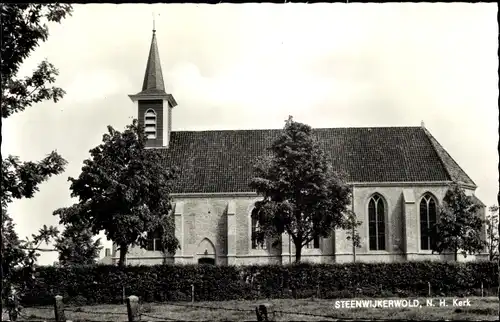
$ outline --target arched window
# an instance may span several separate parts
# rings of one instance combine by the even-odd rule
[[[434,239],[432,236],[431,231],[435,223],[436,223],[437,207],[435,199],[428,193],[422,197],[420,204],[420,248],[423,250],[432,250],[434,243]]]
[[[265,240],[263,243],[259,243],[256,239],[256,238],[260,231],[259,229],[259,225],[258,220],[255,215],[253,217],[251,213],[251,239],[252,249],[266,249],[266,245]]]
[[[378,195],[374,195],[374,196],[370,198],[368,206],[369,220],[369,250],[386,250],[385,235],[385,206],[382,197]]]
[[[148,110],[147,110],[144,116],[144,123],[145,133],[148,139],[155,139],[157,136],[156,129],[157,131],[157,118],[156,113],[154,110],[150,109]]]

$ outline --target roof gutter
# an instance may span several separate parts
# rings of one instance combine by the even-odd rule
[[[432,182],[351,182],[345,183],[353,188],[356,187],[394,187],[429,186],[447,186],[453,183],[452,181],[436,181]],[[174,193],[170,194],[171,197],[176,198],[195,198],[218,197],[256,197],[259,195],[255,192],[250,191],[246,192],[210,192],[188,193]],[[461,182],[460,186],[464,188],[475,190],[477,187],[472,185],[462,184]]]

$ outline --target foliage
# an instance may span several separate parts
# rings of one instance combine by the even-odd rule
[[[59,265],[86,265],[95,264],[102,247],[99,238],[95,242],[93,239],[93,234],[89,228],[76,225],[67,225],[64,231],[60,237],[56,239],[55,249],[59,252]]]
[[[19,300],[23,297],[27,290],[33,282],[36,262],[39,255],[38,250],[43,243],[48,244],[58,233],[57,229],[53,227],[48,227],[45,225],[40,229],[37,235],[33,234],[32,239],[20,240],[15,230],[15,225],[12,219],[8,214],[5,208],[2,208],[2,302],[7,308],[11,317],[17,316],[22,308],[19,304]],[[19,268],[26,274],[17,274]]]
[[[64,91],[60,88],[48,85],[53,83],[58,73],[54,66],[47,61],[42,61],[32,75],[22,79],[18,78],[18,72],[21,65],[34,49],[41,43],[48,39],[48,28],[45,22],[54,22],[59,23],[62,19],[71,14],[72,8],[70,4],[48,4],[0,3],[1,31],[0,66],[1,110],[2,120],[37,103],[51,99],[56,102],[63,97]],[[19,312],[20,308],[17,304],[17,298],[22,297],[27,279],[15,279],[12,274],[15,268],[21,266],[33,271],[40,244],[46,242],[57,234],[57,229],[50,227],[44,226],[32,240],[20,241],[14,227],[12,219],[7,212],[8,205],[15,199],[30,198],[38,191],[40,184],[52,176],[62,173],[67,162],[57,152],[51,152],[47,157],[38,162],[21,162],[18,157],[9,155],[6,159],[2,159],[1,173],[2,213],[2,302],[8,304],[11,315]]]
[[[69,302],[78,297],[83,298],[87,304],[97,303],[104,304],[120,303],[122,296],[122,287],[125,286],[126,295],[137,295],[144,302],[187,301],[191,300],[191,285],[195,285],[195,301],[251,300],[259,298],[287,298],[291,297],[304,298],[310,297],[333,298],[345,297],[428,296],[428,283],[430,283],[433,296],[480,295],[481,283],[486,290],[498,285],[498,268],[495,263],[487,261],[462,263],[448,262],[414,262],[386,263],[312,264],[304,263],[289,265],[222,266],[208,265],[179,265],[127,266],[103,265],[60,267],[47,266],[39,268],[39,276],[24,301],[24,305],[43,305],[53,303],[53,295],[60,294]]]
[[[498,246],[499,248],[499,233],[498,229],[499,221],[499,215],[498,213],[499,207],[495,205],[490,207],[489,208],[489,213],[488,217],[486,221],[487,227],[487,246],[490,260],[499,260]]]
[[[59,155],[55,152],[52,153],[39,162],[21,162],[18,157],[13,156],[9,156],[2,161],[1,186],[3,195],[2,200],[2,206],[4,207],[15,199],[28,198],[32,198],[39,189],[39,184],[47,180],[50,176],[62,173],[67,162]]]
[[[147,233],[160,229],[163,233],[163,246],[169,252],[174,253],[179,246],[174,234],[174,222],[171,213],[171,181],[175,178],[174,171],[164,167],[161,151],[154,149],[145,149],[146,136],[136,120],[122,133],[108,126],[108,133],[104,134],[102,144],[90,150],[91,157],[85,161],[79,178],[68,178],[71,183],[71,197],[79,197],[79,202],[69,207],[56,210],[53,215],[60,215],[60,223],[89,227],[94,235],[103,230],[108,238],[120,247],[120,265],[124,264],[126,252],[129,246],[138,245],[146,248],[147,238]]]
[[[433,246],[433,252],[441,253],[447,251],[452,251],[456,261],[458,252],[465,256],[483,251],[484,250],[485,242],[481,235],[484,223],[479,214],[480,205],[474,203],[473,199],[465,194],[465,192],[459,185],[452,185],[448,190],[443,200],[443,205],[440,211],[439,218],[432,230],[433,237],[436,242]]]
[[[2,98],[1,102],[2,118],[6,118],[13,114],[24,110],[32,104],[51,99],[55,102],[62,98],[65,93],[61,88],[46,86],[55,82],[55,78],[58,74],[58,70],[48,61],[42,61],[32,75],[23,79],[18,79],[17,74],[21,65],[24,61],[40,43],[47,41],[49,33],[46,22],[54,22],[58,23],[67,16],[71,14],[72,8],[70,4],[43,4],[13,3],[9,4],[4,3],[0,5],[2,25],[1,68],[1,84]]]
[[[256,202],[253,215],[258,221],[260,230],[255,237],[261,244],[266,238],[275,239],[285,232],[290,235],[296,248],[296,262],[300,261],[302,247],[317,237],[328,237],[334,228],[352,229],[347,207],[350,203],[351,193],[350,188],[343,182],[339,174],[334,172],[329,161],[317,141],[310,126],[294,121],[290,117],[286,124],[282,133],[272,144],[270,148],[270,155],[260,159],[254,166],[255,177],[251,180],[250,187],[264,198]]]

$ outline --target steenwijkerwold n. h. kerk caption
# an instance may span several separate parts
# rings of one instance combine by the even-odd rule
[[[400,299],[378,300],[335,300],[334,305],[335,309],[364,308],[417,308],[425,306],[430,307],[444,307],[448,306],[461,307],[467,307],[472,305],[469,299],[430,298],[425,300],[413,299]]]

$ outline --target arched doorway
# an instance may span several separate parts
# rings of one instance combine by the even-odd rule
[[[196,253],[198,260],[198,264],[208,264],[215,265],[216,263],[216,251],[214,245],[208,238],[204,238],[199,244],[197,248]]]

